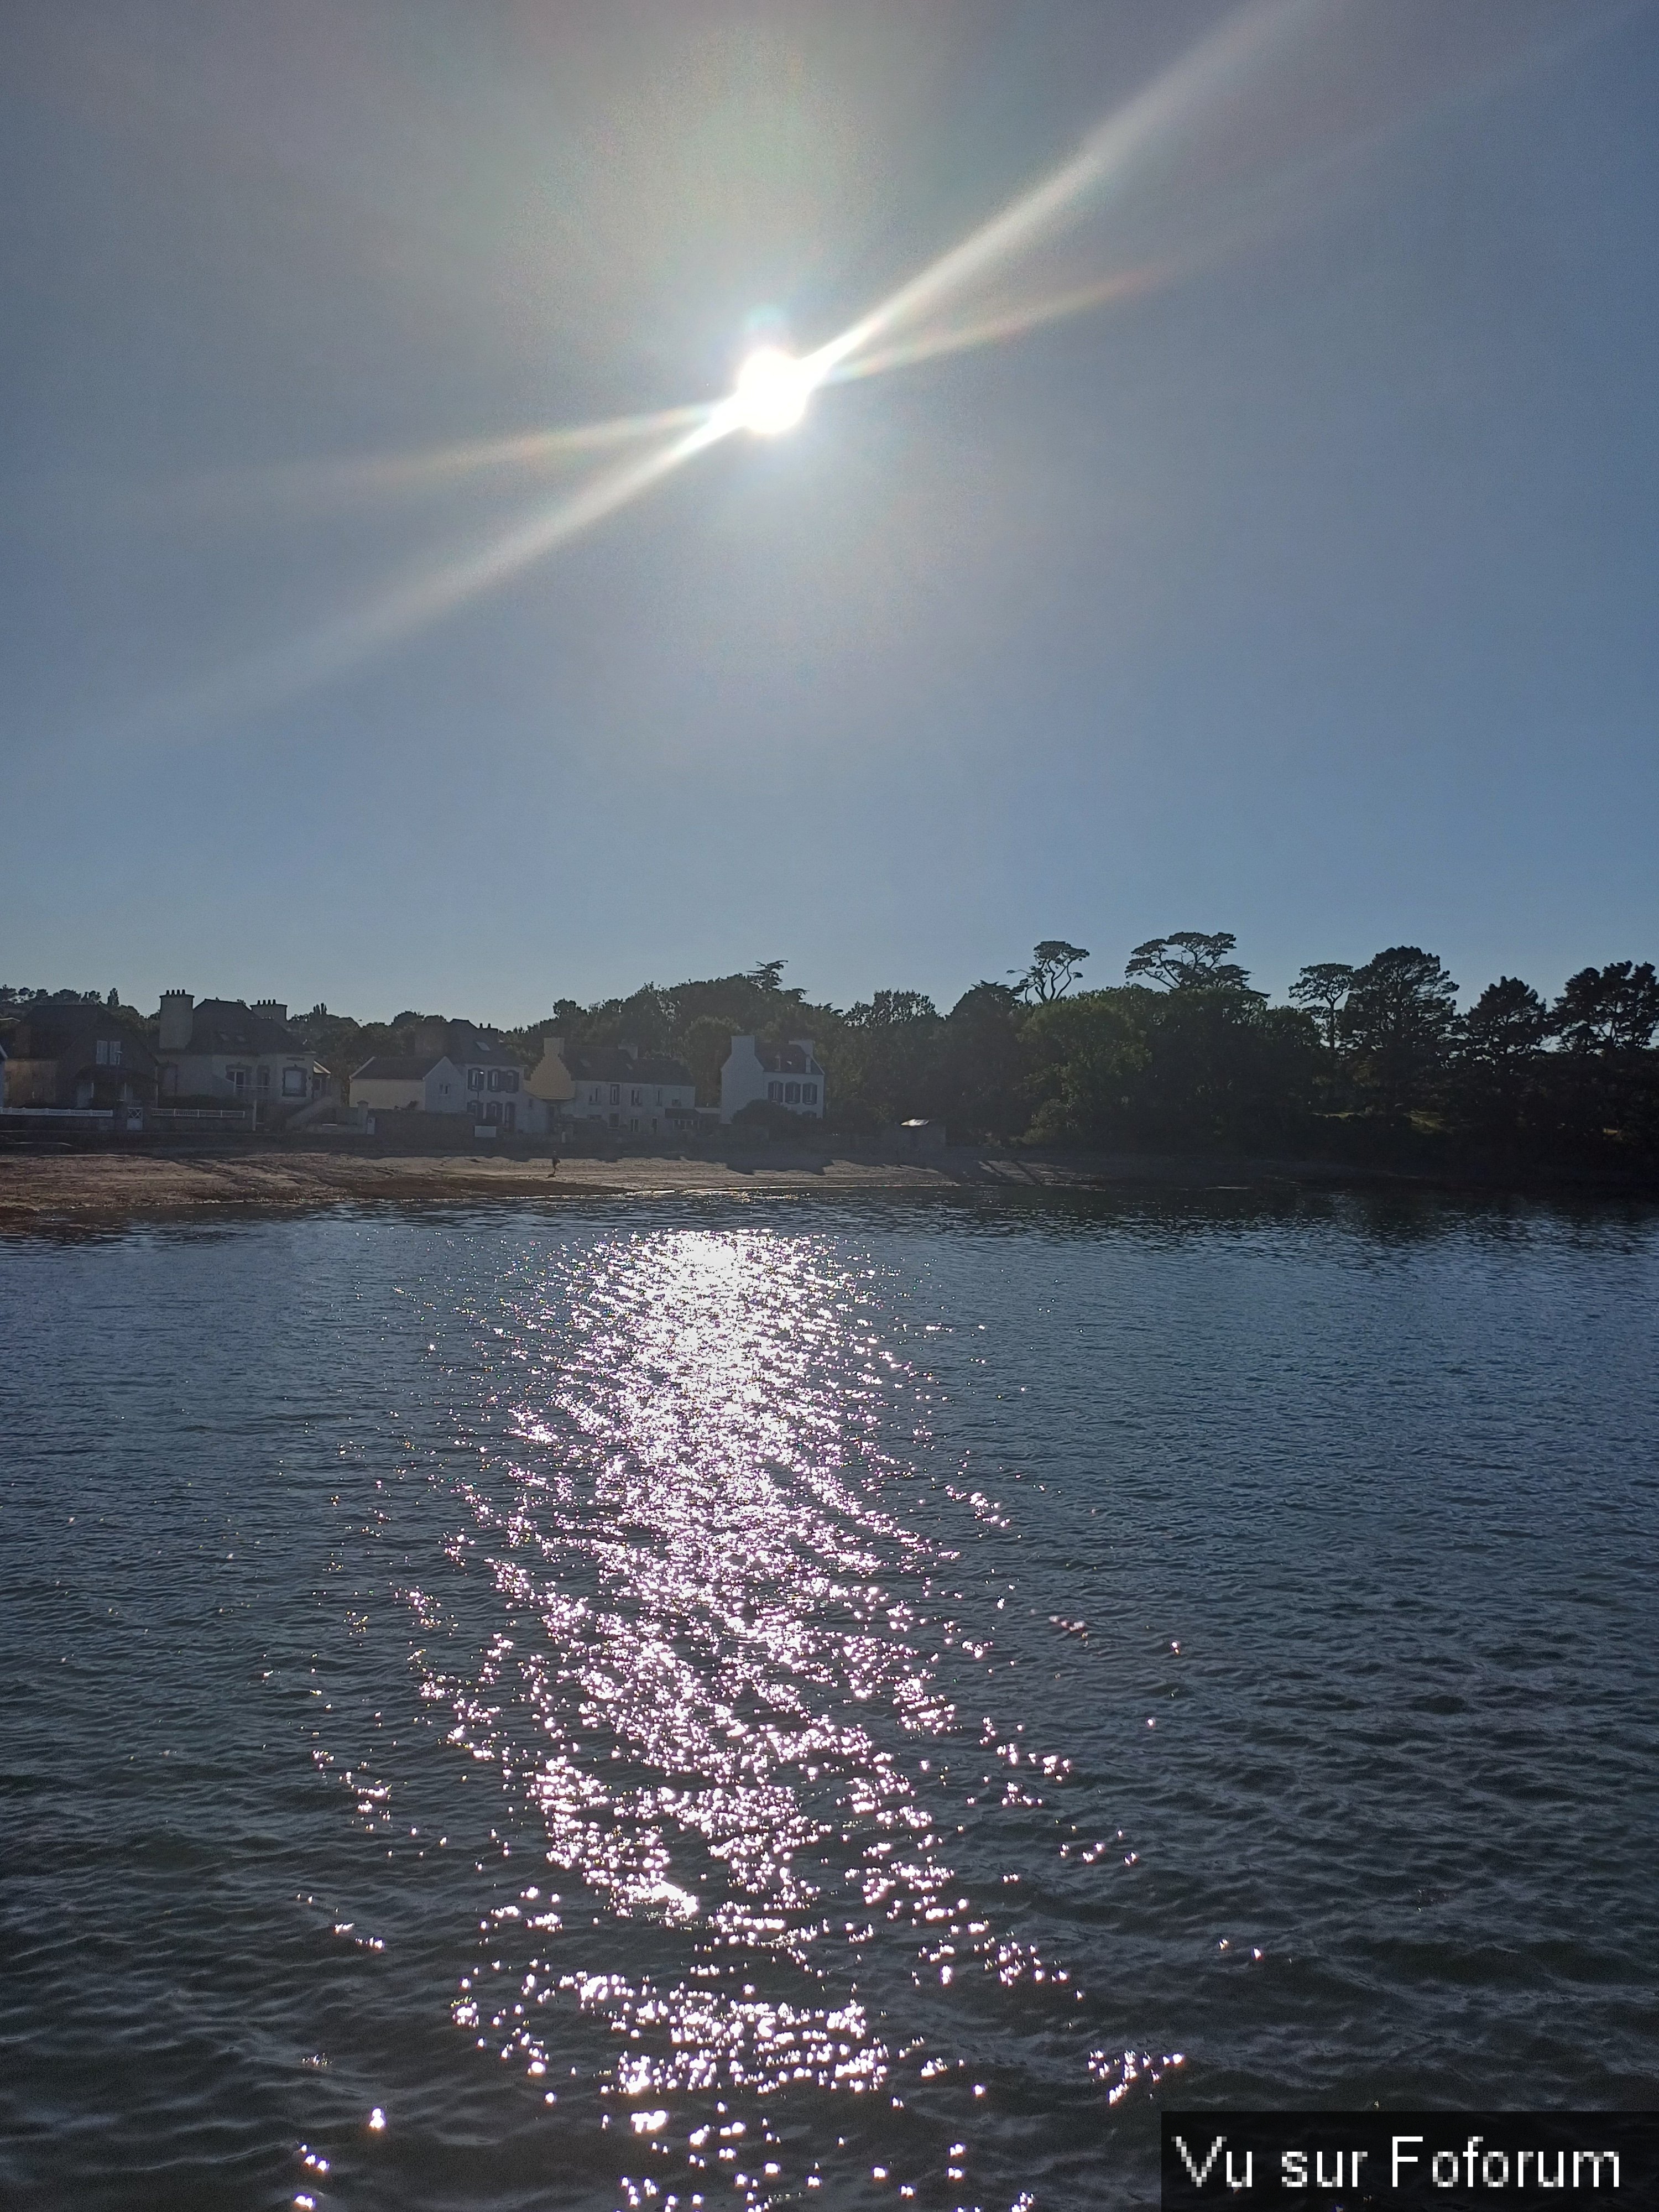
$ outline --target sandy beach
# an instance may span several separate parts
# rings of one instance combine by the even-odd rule
[[[302,1212],[342,1206],[503,1203],[601,1197],[647,1200],[714,1194],[761,1197],[1003,1190],[1016,1193],[1151,1189],[1248,1193],[1300,1188],[1534,1193],[1625,1198],[1654,1195],[1644,1178],[1526,1176],[1501,1170],[1433,1174],[1312,1160],[1122,1153],[1018,1154],[953,1148],[928,1160],[896,1161],[832,1152],[769,1155],[751,1161],[670,1156],[507,1159],[455,1155],[375,1155],[276,1147],[187,1153],[15,1153],[0,1156],[0,1234],[111,1225],[124,1220]]]
[[[374,1156],[276,1148],[185,1154],[19,1154],[0,1157],[0,1230],[50,1229],[136,1218],[298,1211],[360,1204],[503,1201],[604,1196],[646,1199],[714,1193],[756,1195],[942,1191],[977,1188],[1066,1190],[1147,1184],[1176,1188],[1248,1188],[1345,1179],[1319,1168],[1104,1154],[1039,1159],[954,1150],[930,1162],[890,1162],[829,1153],[770,1158],[753,1163],[674,1157],[508,1160],[457,1156]]]

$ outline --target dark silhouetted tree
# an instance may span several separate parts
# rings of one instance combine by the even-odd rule
[[[931,1000],[919,992],[885,990],[846,1010],[839,1036],[830,1039],[824,1060],[832,1101],[838,1097],[847,1116],[867,1126],[931,1114],[938,1103],[937,1069],[943,1024]]]
[[[1328,1051],[1334,1055],[1340,1039],[1340,1015],[1346,1002],[1355,971],[1351,963],[1323,963],[1304,966],[1289,988],[1290,1000],[1315,1015]]]
[[[848,1009],[844,1018],[848,1027],[871,1031],[896,1030],[937,1019],[937,1011],[931,999],[923,994],[907,991],[884,990],[874,993],[871,1002],[860,1002]]]
[[[1045,940],[1036,945],[1030,966],[1024,971],[1016,971],[1019,995],[1038,1005],[1048,1004],[1066,995],[1079,977],[1083,965],[1091,957],[1087,950],[1060,940]]]
[[[1510,1146],[1523,1138],[1534,1139],[1550,1119],[1542,1046],[1551,1026],[1548,1012],[1538,994],[1519,978],[1505,976],[1487,988],[1464,1017],[1456,1033],[1458,1060],[1451,1097],[1454,1117],[1473,1133]]]
[[[1438,958],[1413,945],[1386,948],[1353,974],[1341,1018],[1341,1031],[1353,1054],[1354,1079],[1361,1094],[1385,1115],[1395,1118],[1427,1103],[1433,1094],[1456,1022],[1455,985]]]
[[[1646,1049],[1659,1025],[1659,980],[1650,962],[1636,965],[1626,959],[1600,969],[1587,968],[1570,977],[1552,1012],[1552,1024],[1569,1053],[1607,1055]]]
[[[1549,1031],[1550,1016],[1540,994],[1519,978],[1502,977],[1483,992],[1463,1019],[1462,1038],[1464,1053],[1471,1061],[1495,1070],[1509,1071],[1528,1061],[1537,1054]]]
[[[708,1014],[696,1019],[678,1039],[678,1053],[691,1070],[700,1104],[712,1106],[720,1103],[720,1072],[730,1053],[732,1030],[729,1022]]]
[[[957,1139],[987,1135],[1006,1138],[1022,1134],[1029,1121],[1031,1109],[1028,1081],[1030,1064],[1024,1036],[1030,1015],[1019,994],[1007,985],[983,981],[962,996],[945,1021],[930,1109],[945,1121]]]
[[[1659,1060],[1651,1046],[1659,1021],[1659,982],[1653,963],[1623,961],[1579,971],[1569,979],[1551,1012],[1551,1025],[1562,1042],[1560,1096],[1562,1130],[1570,1144],[1594,1154],[1613,1148],[1619,1156],[1659,1154]]]
[[[1034,1012],[1027,1029],[1042,1097],[1030,1132],[1037,1139],[1169,1150],[1258,1148],[1298,1140],[1307,1128],[1318,1078],[1319,1048],[1311,1017],[1296,1009],[1267,1007],[1259,994],[1238,988],[1176,988],[1162,994],[1127,988],[1088,994]]]
[[[1227,957],[1236,948],[1237,938],[1231,933],[1207,933],[1186,931],[1144,943],[1133,949],[1126,967],[1126,979],[1131,982],[1145,981],[1174,991],[1197,988],[1243,991],[1249,989],[1249,972]]]

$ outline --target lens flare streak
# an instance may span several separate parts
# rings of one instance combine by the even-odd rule
[[[1297,65],[1316,46],[1315,28],[1341,34],[1349,15],[1336,0],[1264,0],[1245,7],[1091,133],[1073,156],[814,351],[798,357],[775,345],[763,346],[744,363],[735,391],[722,401],[414,455],[311,465],[291,483],[290,496],[336,495],[344,486],[397,490],[508,467],[538,468],[623,442],[648,441],[647,454],[605,471],[480,547],[406,578],[346,617],[178,690],[125,726],[122,734],[256,712],[333,678],[529,567],[640,497],[699,453],[740,432],[772,438],[799,425],[814,390],[994,343],[1167,283],[1207,258],[1193,244],[1141,258],[1138,267],[948,320],[952,311],[1134,184],[1175,177],[1200,126],[1232,123],[1248,83],[1297,82]]]
[[[301,640],[261,653],[180,689],[143,712],[128,732],[182,722],[195,723],[265,710],[337,677],[523,570],[633,500],[725,433],[705,409],[693,428],[640,457],[600,473],[571,493],[549,502],[508,531],[446,562],[423,568],[352,614],[314,630]]]

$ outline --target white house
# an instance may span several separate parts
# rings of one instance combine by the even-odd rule
[[[692,1073],[684,1062],[668,1056],[642,1055],[626,1045],[567,1054],[559,1037],[544,1039],[544,1057],[529,1079],[532,1094],[546,1103],[554,1129],[562,1123],[599,1123],[623,1137],[657,1137],[682,1134],[696,1124],[696,1091]]]
[[[548,1126],[547,1109],[531,1096],[520,1065],[494,1035],[459,1020],[427,1022],[415,1033],[413,1052],[377,1056],[352,1074],[349,1103],[380,1113],[407,1109],[469,1116],[475,1127],[498,1128],[505,1134],[543,1133]]]
[[[425,1024],[415,1040],[417,1052],[446,1055],[459,1073],[464,1094],[454,1107],[440,1109],[470,1113],[476,1125],[498,1126],[504,1133],[539,1133],[544,1126],[544,1114],[531,1102],[521,1066],[495,1035],[463,1020]]]
[[[760,1045],[753,1036],[732,1036],[730,1054],[721,1070],[720,1119],[728,1124],[744,1107],[759,1101],[769,1101],[802,1116],[823,1119],[826,1101],[825,1073],[817,1060],[811,1039],[797,1039],[782,1047]]]
[[[380,1113],[411,1109],[432,1113],[464,1114],[466,1110],[465,1074],[446,1054],[377,1055],[352,1073],[349,1088],[351,1106]]]
[[[191,1101],[258,1106],[261,1118],[281,1119],[326,1093],[328,1071],[287,1025],[287,1006],[265,1000],[253,1004],[210,1000],[197,1004],[190,993],[174,990],[161,994],[155,1057],[160,1069],[159,1089],[161,1103]]]

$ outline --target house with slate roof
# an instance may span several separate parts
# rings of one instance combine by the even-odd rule
[[[161,995],[156,1057],[160,1069],[159,1096],[163,1105],[234,1105],[255,1108],[259,1122],[280,1122],[326,1093],[328,1070],[289,1027],[286,1005],[269,999],[253,1004],[208,999],[198,1004],[187,991],[170,991]]]
[[[464,1094],[458,1110],[470,1114],[475,1124],[501,1127],[504,1133],[522,1133],[538,1127],[540,1117],[529,1111],[523,1069],[495,1034],[464,1020],[428,1023],[416,1037],[417,1051],[441,1051],[459,1073]]]
[[[552,1127],[562,1121],[604,1125],[620,1137],[647,1138],[684,1134],[696,1125],[695,1079],[685,1062],[665,1055],[641,1054],[627,1045],[566,1053],[561,1038],[546,1036],[542,1060],[530,1079],[532,1092],[545,1103]]]
[[[8,1107],[108,1110],[139,1107],[153,1103],[156,1096],[157,1063],[144,1036],[131,1018],[94,1001],[72,1000],[30,1004],[7,1036],[3,1101]]]
[[[444,1054],[375,1056],[352,1073],[349,1085],[349,1104],[379,1113],[405,1110],[465,1115],[468,1108],[465,1073]]]
[[[467,1116],[475,1127],[498,1128],[504,1133],[541,1133],[546,1127],[546,1115],[527,1091],[521,1066],[495,1035],[464,1020],[425,1022],[415,1034],[415,1050],[408,1055],[378,1055],[351,1074],[349,1103],[378,1112],[412,1109]]]
[[[780,1048],[759,1043],[754,1036],[733,1036],[727,1060],[721,1069],[720,1119],[729,1123],[744,1107],[759,1101],[769,1101],[804,1117],[823,1119],[826,1101],[825,1072],[816,1059],[812,1040],[798,1038]]]

